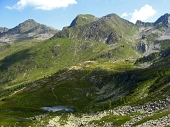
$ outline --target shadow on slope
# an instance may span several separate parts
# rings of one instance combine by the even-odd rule
[[[28,52],[30,51],[30,49],[27,49],[20,51],[4,58],[4,59],[0,61],[1,64],[0,69],[2,71],[8,70],[8,68],[18,62],[20,62],[26,59],[29,59],[32,54]],[[19,66],[17,67],[21,69],[23,69],[19,67]]]

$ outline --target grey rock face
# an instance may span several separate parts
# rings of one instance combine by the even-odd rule
[[[8,31],[9,29],[5,27],[0,27],[0,33],[3,33]]]
[[[154,23],[148,22],[143,22],[139,20],[137,20],[135,24],[139,26],[150,27],[154,25]]]
[[[164,15],[159,18],[154,24],[154,26],[160,26],[167,27],[168,28],[170,24],[170,13],[169,15],[168,13]]]
[[[147,45],[144,43],[140,43],[137,48],[139,49],[137,50],[143,53],[147,51]]]

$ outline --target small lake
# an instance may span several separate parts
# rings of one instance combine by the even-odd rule
[[[51,112],[64,111],[74,111],[74,108],[73,107],[63,106],[56,106],[52,107],[43,107],[40,109]]]

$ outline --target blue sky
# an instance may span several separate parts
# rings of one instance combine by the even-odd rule
[[[166,13],[170,13],[169,4],[170,6],[170,0],[0,0],[0,27],[3,27],[12,28],[16,26],[20,23],[23,22],[28,19],[33,19],[37,22],[48,25],[60,30],[65,26],[66,26],[70,25],[71,21],[79,14],[91,14],[97,17],[101,17],[106,15],[108,14],[115,13],[121,17],[135,23],[136,19],[149,22],[153,22],[157,19],[162,15]]]

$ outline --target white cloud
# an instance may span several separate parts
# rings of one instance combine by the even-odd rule
[[[31,7],[33,7],[35,9],[46,10],[50,10],[58,8],[67,7],[72,4],[77,4],[76,0],[19,0],[15,5],[11,6],[7,6],[6,8],[10,9],[14,9],[21,10],[28,6]]]
[[[123,13],[121,16],[123,19],[123,17],[127,17],[129,15],[127,13]]]
[[[135,10],[132,14],[132,18],[129,20],[134,23],[138,20],[145,21],[149,18],[155,15],[156,13],[156,12],[152,7],[152,6],[146,4],[146,5],[139,10],[139,12],[136,8]]]

